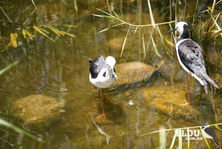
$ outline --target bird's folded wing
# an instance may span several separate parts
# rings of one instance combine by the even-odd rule
[[[211,128],[206,128],[205,131],[208,135],[212,136],[212,138],[216,141],[217,141],[217,137],[215,131]]]
[[[178,51],[180,58],[182,62],[191,72],[196,73],[196,71],[201,71],[206,72],[205,65],[201,49],[199,45],[195,42],[191,40],[185,40],[185,41],[181,43],[178,47]]]

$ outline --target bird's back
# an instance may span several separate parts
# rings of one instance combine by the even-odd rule
[[[199,45],[194,41],[190,39],[184,41],[179,45],[178,46],[178,52],[182,62],[192,73],[197,73],[195,72],[203,71],[203,73],[206,73],[205,65],[201,49]]]
[[[95,59],[94,61],[90,60],[90,73],[92,78],[96,78],[101,70],[104,68],[106,68],[106,63],[104,57],[101,55],[100,57]]]

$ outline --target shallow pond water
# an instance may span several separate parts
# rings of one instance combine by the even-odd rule
[[[158,34],[149,27],[138,28],[135,34],[135,27],[130,28],[126,25],[115,27],[103,32],[100,31],[120,22],[114,19],[96,17],[91,14],[102,14],[97,8],[108,11],[107,3],[92,0],[83,2],[77,0],[78,12],[73,1],[36,1],[36,11],[33,6],[32,1],[19,0],[18,2],[10,1],[1,2],[1,20],[8,20],[1,22],[1,46],[4,50],[1,54],[1,69],[18,59],[19,63],[0,76],[1,118],[41,138],[43,142],[39,142],[2,126],[0,132],[0,148],[19,148],[24,149],[37,148],[41,149],[102,148],[108,148],[112,149],[123,148],[129,149],[134,148],[142,149],[149,148],[160,148],[160,133],[146,134],[161,129],[178,128],[198,126],[204,121],[213,124],[222,122],[222,92],[209,87],[210,94],[206,95],[199,83],[189,77],[192,104],[188,106],[182,106],[188,98],[185,74],[176,59],[175,48],[168,44],[164,45]],[[152,75],[139,81],[134,80],[130,83],[118,84],[107,89],[103,90],[103,101],[106,118],[96,118],[101,112],[97,89],[89,83],[89,66],[88,57],[95,58],[102,54],[115,56],[118,65],[129,62],[141,62],[152,67]],[[54,98],[64,106],[59,117],[48,122],[39,124],[31,124],[16,117],[13,112],[12,107],[17,100],[30,95],[42,95]],[[196,18],[194,30],[196,30],[194,37],[205,36],[199,39],[204,47],[208,72],[221,88],[222,81],[221,62],[220,58],[222,42],[221,37],[214,37],[214,40],[208,40],[210,35],[200,33],[201,21],[206,21],[209,15],[205,14]],[[147,1],[136,1],[115,1],[109,2],[111,8],[115,10],[123,20],[136,24],[150,24],[150,19]],[[156,23],[169,21],[169,9],[168,2],[156,0],[151,2]],[[53,41],[32,29],[32,25],[45,25],[50,24],[59,29],[74,35],[76,37],[60,36],[51,31],[48,35]],[[196,1],[187,1],[187,8],[183,6],[184,0],[180,4],[180,17],[190,16],[195,12]],[[18,48],[9,47],[5,49],[8,35],[18,31]],[[160,25],[160,29],[165,38],[174,43],[173,37],[167,32],[171,28],[167,25]],[[190,142],[193,148],[203,149],[207,147],[204,140],[195,140]],[[35,35],[34,40],[24,39],[21,33],[22,28],[29,30]],[[173,130],[166,133],[166,147],[170,146],[174,136]],[[209,4],[202,0],[197,4],[199,12],[203,11]],[[214,128],[220,141],[222,141],[222,132]],[[216,6],[215,13],[221,13],[220,4]],[[121,58],[120,55],[124,41],[127,41]],[[158,54],[153,47],[151,35],[158,50]],[[187,141],[183,137],[183,147],[187,147]],[[100,133],[104,132],[109,136],[108,143],[106,136]],[[214,142],[209,140],[210,145],[214,148]],[[222,26],[221,15],[218,24]],[[178,137],[175,142],[175,149],[178,144]],[[190,19],[191,24],[195,19]],[[126,37],[128,30],[130,34]],[[131,73],[138,73],[137,70]]]

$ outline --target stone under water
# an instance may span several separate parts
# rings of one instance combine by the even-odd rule
[[[133,83],[145,80],[149,78],[155,71],[156,69],[152,66],[145,64],[141,62],[137,62],[131,62],[127,63],[117,64],[116,67],[115,67],[118,78],[118,80],[113,84],[116,85],[120,85]]]
[[[184,85],[180,83],[173,85],[168,85],[168,83],[164,85],[162,85],[152,86],[148,88],[144,89],[144,95],[146,102],[143,102],[149,104],[150,104],[156,108],[159,111],[164,114],[172,116],[175,118],[185,118],[185,119],[193,121],[195,119],[197,119],[200,113],[199,113],[198,109],[194,108],[192,105],[184,106],[183,105],[187,99],[186,92],[187,92],[185,87]]]
[[[61,111],[64,107],[64,105],[58,102],[56,99],[42,95],[32,95],[19,99],[14,103],[13,108],[13,112],[15,116],[25,121],[26,122],[34,124],[43,123],[53,119],[59,117],[61,113]]]

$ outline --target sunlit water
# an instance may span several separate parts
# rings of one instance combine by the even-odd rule
[[[17,4],[10,2],[2,2],[4,8],[8,8],[7,12],[11,19],[19,24],[28,22],[27,30],[31,24],[55,24],[59,28],[75,35],[75,39],[67,36],[59,37],[52,33],[50,35],[56,42],[51,41],[47,38],[39,34],[35,34],[35,40],[33,41],[20,39],[20,45],[17,49],[11,48],[0,55],[10,63],[16,60],[20,59],[19,64],[14,67],[5,73],[0,77],[1,85],[0,89],[1,101],[1,118],[2,118],[34,134],[43,138],[43,142],[41,143],[7,129],[1,126],[0,148],[42,148],[46,149],[93,148],[108,148],[112,149],[121,148],[135,148],[142,149],[159,147],[159,133],[143,135],[148,132],[159,130],[160,127],[167,128],[179,128],[199,125],[204,121],[211,123],[220,123],[222,119],[221,116],[221,95],[218,91],[214,96],[206,96],[201,89],[201,95],[198,83],[193,80],[190,81],[192,85],[192,99],[197,99],[195,103],[191,108],[198,113],[192,113],[193,111],[181,106],[177,103],[173,104],[170,101],[182,96],[177,96],[177,91],[183,91],[183,95],[182,104],[186,95],[186,83],[185,78],[180,80],[168,79],[159,73],[155,74],[154,79],[135,84],[114,87],[104,90],[103,94],[104,96],[103,102],[107,118],[96,118],[101,112],[97,89],[90,84],[89,79],[89,70],[88,57],[95,58],[102,54],[115,56],[118,63],[134,61],[141,61],[147,64],[155,66],[160,60],[152,49],[151,41],[148,41],[151,32],[145,28],[139,29],[132,41],[132,33],[128,38],[122,59],[120,57],[122,42],[119,49],[113,45],[109,45],[110,40],[121,37],[121,41],[125,38],[128,28],[123,26],[109,29],[107,32],[97,33],[112,24],[115,20],[100,18],[91,15],[94,13],[100,13],[95,8],[107,9],[106,3],[102,3],[91,1],[79,3],[78,14],[74,11],[73,1],[65,2],[66,1],[53,2],[37,2],[38,13],[31,14],[34,9],[31,1],[24,4],[22,0]],[[15,118],[11,110],[13,103],[18,99],[33,94],[40,94],[56,98],[59,102],[64,103],[65,108],[58,120],[45,124],[34,126]],[[148,13],[147,3],[143,1],[141,10],[136,3],[124,2],[122,12],[118,11],[125,20],[131,22],[138,24],[148,24],[150,20]],[[181,69],[177,61],[173,48],[168,47],[169,53],[167,54],[158,37],[156,43],[164,60],[166,60]],[[153,3],[153,12],[157,22],[169,21],[167,16],[161,16],[166,9],[163,1],[158,8],[158,2]],[[156,90],[164,90],[163,94],[167,96],[159,96],[163,101],[169,100],[169,105],[163,105],[156,103],[153,99]],[[191,141],[192,148],[206,148],[204,141]],[[170,27],[166,25],[159,28],[169,40],[173,42],[173,39],[167,31]],[[1,27],[6,30],[2,35],[12,32],[15,27],[4,23]],[[106,137],[98,131],[97,127],[92,123],[92,119],[110,138],[109,143],[107,143]],[[167,134],[167,147],[169,147],[173,138],[174,132],[172,131]],[[141,38],[144,36],[148,48],[145,56],[143,50],[143,44]],[[119,10],[119,1],[112,4],[115,9]],[[60,24],[73,24],[72,28],[64,27]],[[221,73],[217,68],[211,68],[212,72]],[[195,4],[190,6],[191,11],[187,14],[192,14]],[[222,139],[222,133],[217,131],[218,138]],[[213,48],[217,50],[221,44],[216,44]],[[1,61],[1,68],[8,64]],[[175,114],[171,107],[177,107]],[[177,146],[178,139],[176,139],[175,146]],[[208,49],[214,43],[210,43]],[[4,18],[3,13],[0,18]],[[132,101],[133,105],[128,102]],[[213,142],[209,143],[214,146]],[[213,91],[211,88],[211,95]]]

